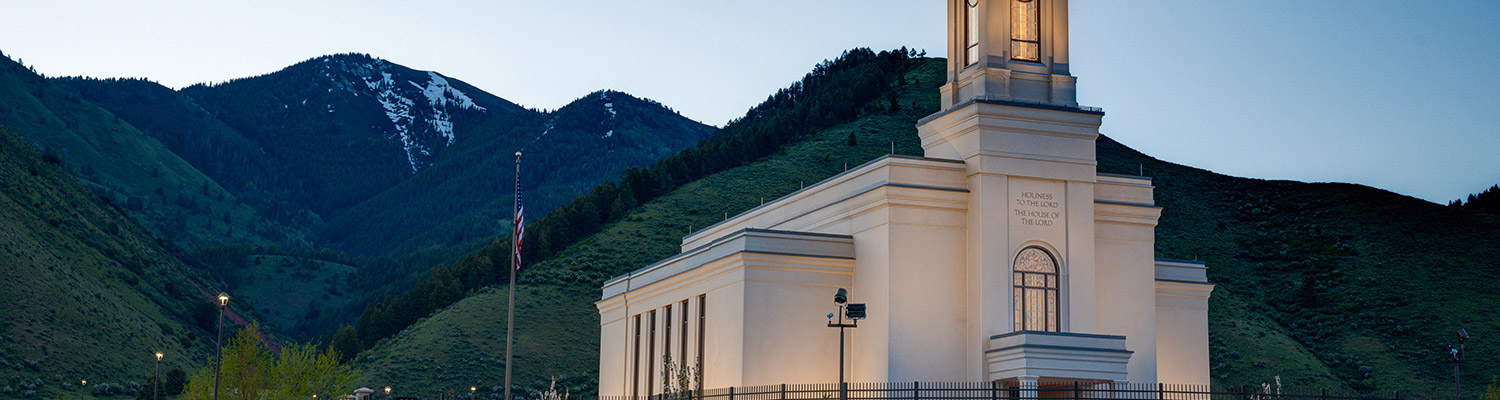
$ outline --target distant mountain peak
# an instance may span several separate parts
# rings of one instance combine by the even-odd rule
[[[411,173],[415,174],[430,165],[438,151],[452,145],[457,135],[452,120],[452,113],[458,111],[488,112],[487,108],[479,105],[468,94],[452,85],[447,78],[436,72],[414,70],[362,54],[341,54],[321,57],[317,61],[318,75],[333,86],[328,90],[341,89],[357,97],[368,96],[378,102],[390,124],[386,130],[388,138],[401,146]],[[331,104],[328,112],[336,112]]]

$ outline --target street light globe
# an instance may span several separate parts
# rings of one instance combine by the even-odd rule
[[[385,394],[389,395],[391,391],[391,387],[388,386],[384,388],[384,390]]]
[[[220,307],[226,307],[228,302],[230,298],[226,293],[221,292],[217,297]]]
[[[163,359],[164,355],[162,352],[159,351],[155,353],[155,358],[156,356],[157,361],[161,361]]]
[[[81,386],[82,386],[86,385],[87,381],[86,380],[82,380],[81,382]]]

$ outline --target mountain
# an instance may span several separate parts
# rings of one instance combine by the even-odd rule
[[[536,125],[527,125],[523,135],[480,137],[459,141],[426,170],[354,207],[329,222],[327,237],[344,238],[343,247],[360,254],[381,249],[414,250],[433,245],[453,246],[508,230],[497,226],[497,221],[510,221],[516,150],[524,151],[521,176],[526,191],[525,200],[529,215],[539,216],[630,167],[644,166],[687,148],[712,132],[712,128],[685,118],[658,103],[613,91],[599,91],[580,98],[549,114]]]
[[[647,165],[691,145],[712,132],[712,128],[690,120],[656,102],[613,91],[596,91],[550,113],[526,109],[455,79],[358,54],[317,57],[265,75],[175,90],[144,79],[30,78],[34,85],[60,88],[57,98],[110,110],[100,115],[117,123],[157,154],[122,153],[131,157],[104,157],[87,168],[126,169],[139,160],[160,156],[179,158],[209,177],[234,196],[214,192],[214,197],[235,199],[267,218],[242,221],[279,240],[238,240],[205,230],[184,232],[178,245],[190,250],[189,265],[211,273],[252,306],[249,310],[282,332],[318,334],[317,330],[342,324],[366,304],[407,286],[432,266],[472,250],[498,230],[508,230],[515,151],[526,150],[522,174],[533,219],[627,168]],[[172,227],[179,214],[193,214],[170,201],[160,214],[143,214],[142,221]],[[82,126],[72,134],[84,142],[111,133],[95,126]],[[328,257],[303,251],[312,248],[332,248],[372,257]],[[55,135],[44,130],[39,140],[56,141]],[[69,121],[89,121],[73,115]]]
[[[348,54],[310,59],[266,75],[232,80],[224,83],[192,85],[180,91],[209,113],[267,151],[281,171],[277,189],[286,189],[291,202],[321,216],[329,216],[381,192],[431,165],[433,161],[461,135],[490,135],[498,132],[466,129],[487,118],[524,119],[536,117],[536,113],[434,72],[415,70],[365,55]]]
[[[108,195],[97,195],[62,167],[63,159],[39,151],[8,129],[0,125],[0,250],[0,298],[6,299],[0,317],[0,398],[28,399],[55,398],[58,390],[75,392],[79,381],[87,379],[92,391],[110,386],[128,394],[146,383],[155,366],[153,351],[164,351],[163,373],[172,368],[197,369],[212,355],[211,333],[192,322],[191,312],[197,304],[207,305],[213,289],[183,265]]]
[[[128,212],[154,233],[184,248],[231,244],[296,246],[305,243],[300,233],[269,222],[255,209],[243,204],[232,194],[154,139],[108,111],[100,108],[4,56],[0,56],[0,122],[44,152],[60,159],[62,165],[93,190],[123,205]]]
[[[1157,231],[1157,257],[1206,261],[1216,287],[1210,306],[1212,380],[1218,386],[1256,386],[1278,380],[1291,389],[1374,389],[1436,394],[1451,391],[1451,369],[1441,345],[1460,326],[1478,338],[1500,335],[1500,322],[1488,305],[1500,304],[1493,283],[1500,270],[1492,260],[1500,259],[1500,217],[1459,207],[1447,207],[1382,190],[1353,184],[1274,181],[1232,177],[1152,158],[1103,135],[1096,141],[1100,172],[1150,175],[1163,212]],[[881,89],[874,102],[852,104],[855,116],[792,138],[766,156],[666,188],[639,205],[611,211],[598,230],[557,242],[560,250],[532,256],[520,275],[517,300],[517,387],[534,389],[556,374],[575,393],[588,394],[597,371],[598,325],[594,304],[602,281],[678,253],[682,235],[887,153],[920,155],[914,122],[937,109],[937,85],[943,81],[943,59],[925,59]],[[489,246],[418,283],[412,291],[366,310],[358,334],[382,331],[393,320],[410,325],[387,339],[380,335],[354,362],[365,370],[364,383],[426,388],[461,382],[497,391],[503,366],[505,327],[497,310],[506,308],[503,285],[495,285],[507,266],[508,242]],[[573,222],[572,213],[600,212],[593,194],[622,186],[611,182],[564,206],[547,218]],[[796,107],[759,107],[742,120],[807,121]],[[674,160],[710,146],[724,131],[656,165],[645,175],[660,183]],[[834,62],[835,71],[819,78],[840,79],[876,61]],[[1500,361],[1470,356],[1465,371],[1500,371]],[[542,220],[528,230],[528,245],[555,228]],[[1469,340],[1470,355],[1497,351],[1493,342]],[[1476,396],[1487,382],[1470,377],[1463,390]],[[774,143],[772,131],[748,138]],[[832,108],[833,104],[818,103],[807,107]]]
[[[90,102],[96,103],[149,134],[250,205],[288,229],[309,236],[314,247],[329,247],[359,254],[397,254],[425,248],[459,246],[491,236],[510,218],[509,194],[514,173],[513,152],[526,150],[524,174],[532,215],[541,215],[626,168],[645,165],[695,143],[713,130],[657,103],[610,91],[592,93],[551,113],[527,109],[434,71],[421,71],[359,53],[316,57],[272,73],[215,84],[195,85],[176,91],[145,80],[66,78],[52,80]]]

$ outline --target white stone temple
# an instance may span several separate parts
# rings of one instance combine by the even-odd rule
[[[1094,149],[1104,111],[1078,105],[1068,62],[1068,4],[1066,0],[947,0],[948,83],[941,88],[942,108],[917,126],[926,157],[886,156],[685,237],[681,253],[605,283],[598,306],[601,318],[599,395],[660,395],[664,360],[700,371],[702,388],[839,382],[839,329],[827,327],[836,289],[847,288],[850,302],[867,304],[869,316],[847,331],[845,361],[848,382],[999,381],[1011,387],[1042,384],[1209,383],[1208,299],[1213,288],[1203,263],[1155,259],[1155,228],[1162,209],[1154,204],[1151,178],[1097,173]]]

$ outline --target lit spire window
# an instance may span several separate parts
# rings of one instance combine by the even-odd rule
[[[1012,25],[1011,30],[1012,35],[1011,46],[1011,58],[1017,60],[1040,62],[1039,29],[1039,0],[1013,0],[1011,10]]]
[[[978,23],[979,15],[977,7],[979,0],[965,0],[965,17],[966,59],[965,66],[972,65],[978,62],[979,58],[979,34]]]

